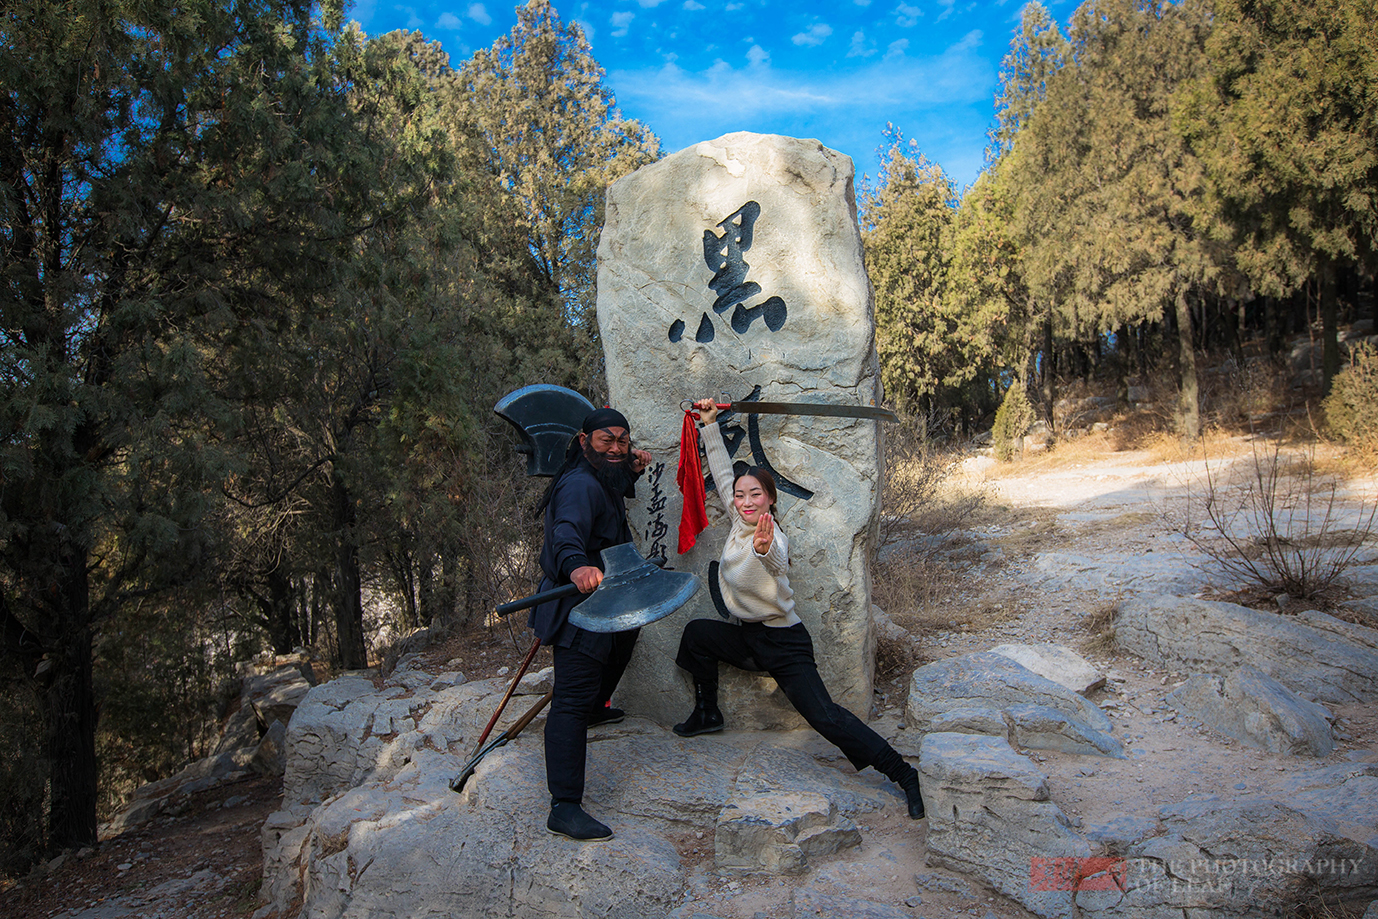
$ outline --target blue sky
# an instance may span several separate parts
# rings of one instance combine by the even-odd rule
[[[582,25],[623,114],[645,122],[661,140],[666,154],[738,129],[813,138],[854,158],[858,175],[876,175],[885,125],[892,122],[929,160],[939,163],[960,189],[973,182],[982,167],[987,130],[992,123],[1000,62],[1018,28],[1022,0],[976,3],[959,0],[851,0],[780,2],[776,0],[554,0],[561,20]],[[512,29],[516,21],[514,0],[361,0],[350,13],[370,36],[405,27],[442,43],[455,66]],[[1060,3],[1048,3],[1054,17],[1066,18]]]

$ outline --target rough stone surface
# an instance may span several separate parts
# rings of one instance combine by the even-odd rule
[[[224,724],[219,741],[212,750],[212,755],[228,752],[235,749],[254,746],[259,742],[261,731],[257,714],[251,705],[241,704],[229,717]]]
[[[823,894],[815,891],[803,890],[796,892],[793,897],[794,916],[818,916],[854,919],[913,919],[913,913],[896,907],[859,898]]]
[[[1000,738],[974,734],[932,733],[923,740],[920,766],[928,815],[928,853],[929,863],[976,877],[1043,917],[1070,917],[1072,913],[1072,890],[1039,890],[1029,882],[1034,859],[1091,857],[1091,846],[1072,829],[1060,808],[1049,800],[1047,777]]]
[[[682,500],[675,483],[683,399],[723,393],[736,402],[758,391],[760,400],[874,405],[879,397],[872,302],[856,219],[852,160],[812,141],[738,132],[682,150],[615,182],[608,191],[605,223],[599,246],[598,319],[606,360],[610,401],[629,417],[636,440],[655,457],[628,509],[642,554],[675,553]],[[795,608],[812,634],[822,676],[838,703],[864,714],[871,702],[873,658],[867,561],[877,520],[879,485],[877,422],[835,417],[736,414],[721,419],[735,461],[773,466],[781,489],[777,519],[790,541]],[[640,643],[615,704],[666,726],[682,720],[692,707],[691,687],[673,663],[682,626],[693,618],[716,618],[708,590],[702,590],[683,610],[642,630]],[[725,669],[721,699],[728,725],[739,727],[799,726],[798,716],[769,679]],[[709,494],[709,527],[674,565],[703,575],[721,550],[726,525],[715,495]],[[742,274],[733,284],[730,260]]]
[[[1156,663],[1178,669],[1224,675],[1248,663],[1297,693],[1329,704],[1378,700],[1378,650],[1345,639],[1335,629],[1317,627],[1311,622],[1222,602],[1160,595],[1135,597],[1120,604],[1114,620],[1116,639],[1121,647]]]
[[[1053,750],[1069,753],[1125,758],[1123,745],[1110,734],[1090,728],[1083,722],[1049,706],[1032,704],[1010,706],[1005,713],[1011,723],[1011,736],[1015,745],[1026,749]]]
[[[1273,752],[1321,757],[1328,756],[1335,747],[1327,711],[1322,706],[1304,699],[1256,668],[1247,665],[1233,671],[1223,679],[1212,674],[1195,674],[1167,698],[1168,702],[1183,713],[1244,742]]]
[[[1125,882],[1122,888],[1078,893],[1077,903],[1092,916],[1156,917],[1185,915],[1202,919],[1278,916],[1284,905],[1295,901],[1301,883],[1310,884],[1317,893],[1331,901],[1364,902],[1378,890],[1378,850],[1334,832],[1334,825],[1323,818],[1274,800],[1226,801],[1214,796],[1204,796],[1167,806],[1160,811],[1164,833],[1132,845],[1124,864]]]
[[[264,674],[250,677],[245,680],[242,697],[250,705],[257,716],[261,730],[266,730],[274,721],[289,722],[297,706],[314,684],[297,664],[286,664]]]
[[[984,734],[1010,739],[1010,726],[1001,710],[990,708],[962,708],[937,714],[927,725],[927,731],[938,733],[944,732],[959,733]]]
[[[1111,722],[1096,705],[1074,692],[1029,670],[1006,656],[989,652],[979,652],[928,664],[916,670],[911,681],[906,711],[911,728],[926,729],[933,719],[948,711],[967,708],[1005,710],[1012,706],[1031,704],[1048,706],[1081,723],[1091,730],[1107,734],[1112,731]]]
[[[266,775],[282,775],[285,769],[286,737],[286,728],[281,721],[274,721],[258,744],[248,765],[251,770]]]
[[[774,746],[771,735],[751,732],[682,739],[642,718],[600,728],[591,735],[585,806],[615,828],[612,841],[580,846],[544,831],[548,803],[539,719],[526,733],[482,759],[460,795],[449,790],[448,781],[464,760],[507,681],[493,680],[412,693],[393,683],[377,689],[370,674],[356,672],[312,690],[292,721],[283,807],[263,825],[265,909],[324,919],[361,916],[383,919],[420,916],[649,917],[666,916],[685,900],[691,880],[676,844],[693,827],[705,828],[721,869],[730,874],[799,872],[814,859],[850,850],[862,837],[854,818],[886,807],[903,808],[903,797],[882,778],[828,765],[803,750]]]
[[[239,665],[240,693],[237,709],[226,719],[211,755],[192,763],[170,777],[138,787],[130,801],[99,829],[103,839],[138,826],[176,806],[178,801],[191,794],[244,778],[249,772],[283,775],[286,732],[284,725],[312,685],[312,671],[304,655],[295,654],[276,657],[271,654]],[[272,721],[261,723],[264,711],[275,715]]]
[[[1106,678],[1076,652],[1064,646],[1051,644],[1006,644],[992,648],[991,652],[1010,658],[1031,671],[1075,692],[1083,694],[1104,684]]]
[[[860,834],[853,822],[839,814],[836,806],[821,794],[772,793],[735,798],[726,805],[719,816],[715,831],[715,864],[719,870],[730,873],[798,874],[805,870],[811,857],[831,854],[860,843]]]

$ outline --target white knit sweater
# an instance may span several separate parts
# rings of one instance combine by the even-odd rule
[[[755,553],[754,538],[755,526],[742,518],[733,504],[733,466],[722,439],[718,423],[703,425],[702,438],[716,489],[732,524],[721,554],[718,576],[723,599],[730,612],[743,621],[758,622],[771,627],[789,627],[801,621],[794,611],[793,592],[788,581],[788,541],[776,522],[772,543],[765,555]]]

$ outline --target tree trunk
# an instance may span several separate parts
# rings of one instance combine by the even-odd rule
[[[93,681],[93,643],[89,624],[89,589],[86,552],[68,548],[59,560],[59,596],[54,598],[61,607],[54,645],[49,648],[50,680],[44,694],[44,718],[50,782],[49,843],[53,851],[96,845],[97,839],[96,803],[98,774],[95,743],[97,717]]]
[[[291,579],[282,569],[281,565],[277,565],[266,574],[268,598],[263,610],[267,625],[268,638],[276,654],[288,654],[301,643],[301,637],[295,618],[296,605]]]
[[[1269,356],[1275,360],[1280,357],[1285,346],[1285,334],[1283,318],[1279,309],[1278,298],[1271,296],[1264,296],[1264,334]]]
[[[1185,287],[1179,287],[1176,298],[1176,318],[1178,329],[1178,342],[1180,379],[1179,400],[1179,424],[1182,435],[1191,441],[1197,440],[1200,434],[1199,385],[1193,344],[1191,311],[1187,300]]]
[[[1054,406],[1057,394],[1054,366],[1055,345],[1054,340],[1052,311],[1049,307],[1043,326],[1043,340],[1041,376],[1041,397],[1043,418],[1050,432],[1054,430]]]
[[[336,471],[332,476],[332,489],[336,546],[335,618],[338,644],[339,665],[345,670],[365,669],[368,665],[363,632],[362,593],[361,576],[355,530],[356,518],[351,495],[342,477]]]
[[[1338,341],[1338,306],[1337,289],[1334,264],[1329,259],[1322,263],[1319,272],[1320,296],[1320,310],[1322,321],[1322,361],[1323,393],[1329,395],[1334,378],[1340,372],[1341,358]]]

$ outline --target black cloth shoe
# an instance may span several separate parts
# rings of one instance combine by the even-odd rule
[[[588,720],[588,726],[593,727],[598,725],[620,723],[625,719],[625,712],[621,709],[604,706],[594,709],[590,714]]]
[[[610,839],[613,834],[610,828],[584,812],[578,803],[566,801],[552,803],[550,814],[547,821],[547,829],[552,833],[579,841],[592,841]]]
[[[673,726],[672,730],[681,737],[689,737],[723,730],[724,719],[716,703],[717,686],[695,682],[696,701],[694,710],[686,721]]]

